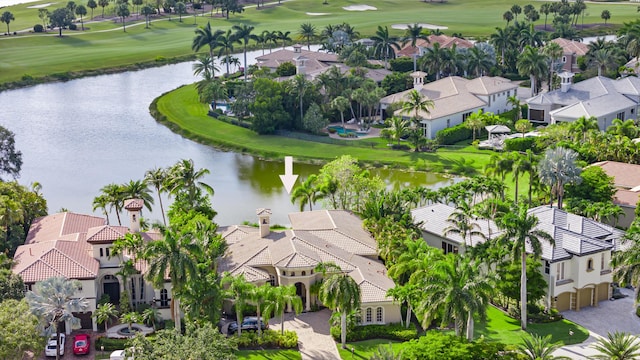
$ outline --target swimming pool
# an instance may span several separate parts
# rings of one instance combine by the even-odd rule
[[[353,134],[356,136],[363,136],[364,134],[352,129],[346,129],[341,126],[328,126],[327,129],[331,129],[336,131],[337,134]]]

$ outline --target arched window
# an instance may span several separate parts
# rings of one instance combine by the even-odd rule
[[[144,291],[145,289],[144,278],[142,277],[139,278],[140,288],[140,299],[143,300],[144,300],[145,296]]]
[[[378,307],[376,310],[376,322],[381,323],[383,322],[383,309],[382,307]]]
[[[282,273],[283,276],[286,276],[286,271],[283,270]]]
[[[160,292],[160,306],[163,307],[168,307],[169,305],[168,293],[167,289],[162,289]]]
[[[295,272],[291,272],[290,276],[291,274],[291,276],[295,276]]]
[[[593,263],[593,259],[591,258],[589,258],[587,264],[587,271],[591,271],[594,270]]]
[[[371,308],[367,308],[366,311],[365,319],[365,323],[371,323],[372,321],[372,310]]]
[[[304,276],[306,276],[306,271],[302,271],[301,275]]]

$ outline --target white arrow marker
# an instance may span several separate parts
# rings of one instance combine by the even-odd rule
[[[299,175],[293,175],[293,158],[290,156],[285,156],[285,175],[279,175],[282,182],[288,194],[290,193]]]

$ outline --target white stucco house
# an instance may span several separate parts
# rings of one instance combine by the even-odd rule
[[[394,283],[387,275],[385,266],[379,261],[376,241],[362,228],[362,221],[352,213],[340,210],[320,210],[288,214],[291,224],[291,230],[275,231],[270,230],[270,209],[257,209],[259,227],[239,225],[220,227],[219,230],[229,246],[227,252],[219,264],[219,272],[229,271],[233,276],[243,274],[247,280],[257,285],[268,283],[274,286],[285,285],[294,285],[302,300],[305,312],[311,310],[312,304],[319,304],[317,297],[310,290],[313,285],[324,277],[314,270],[320,262],[333,262],[355,280],[361,291],[361,309],[363,325],[378,324],[399,323],[401,318],[400,306],[386,295],[387,290],[394,287]]]
[[[129,227],[109,225],[105,218],[68,212],[53,214],[38,218],[32,223],[24,245],[18,247],[14,256],[16,263],[12,271],[23,278],[26,290],[31,290],[35,283],[51,277],[62,277],[79,281],[80,289],[76,295],[87,300],[89,306],[85,312],[75,314],[81,321],[81,328],[97,331],[97,325],[91,316],[95,310],[98,302],[103,295],[108,295],[111,303],[118,304],[122,292],[127,288],[132,306],[144,303],[154,306],[158,309],[163,319],[171,319],[171,286],[168,278],[163,289],[156,289],[142,277],[147,265],[141,261],[134,262],[138,273],[128,277],[128,284],[123,284],[119,272],[122,261],[130,258],[126,255],[120,256],[111,256],[111,248],[114,242],[129,233],[140,233],[144,241],[152,241],[162,237],[156,232],[140,232],[140,218],[143,205],[141,200],[131,199],[124,202],[130,223]],[[68,335],[72,329],[67,323],[64,329]]]
[[[568,310],[578,311],[585,306],[597,306],[600,301],[609,299],[611,293],[612,271],[610,264],[612,251],[618,250],[620,240],[624,232],[602,223],[549,206],[539,206],[528,211],[539,219],[538,229],[546,232],[553,237],[555,245],[542,241],[542,264],[541,271],[548,283],[547,294],[545,300],[547,306],[561,311]],[[465,250],[464,240],[457,234],[445,235],[445,231],[451,224],[447,220],[451,214],[455,212],[455,208],[448,205],[436,203],[425,207],[414,209],[412,214],[416,222],[422,222],[423,237],[429,245],[442,249],[446,253],[459,253]],[[493,220],[476,219],[481,231],[487,238],[495,238],[501,234]],[[466,240],[467,246],[475,245],[485,240],[481,237],[477,236]]]
[[[606,77],[598,76],[573,84],[572,81],[574,74],[569,72],[563,72],[557,75],[561,78],[561,89],[539,94],[526,100],[528,107],[528,119],[534,123],[549,124],[554,124],[558,122],[571,122],[583,116],[588,118],[593,116],[597,118],[600,129],[604,131],[611,125],[614,119],[624,120],[637,118],[640,101],[640,79],[632,76],[614,80]]]
[[[512,106],[506,101],[509,96],[517,95],[517,85],[505,78],[484,76],[470,80],[459,76],[451,76],[429,83],[423,83],[427,73],[418,71],[411,74],[414,80],[413,89],[386,96],[380,102],[382,111],[386,109],[392,104],[407,102],[409,92],[416,89],[425,97],[433,101],[434,107],[427,112],[422,111],[417,114],[425,137],[432,140],[438,131],[460,124],[473,113],[481,109],[485,112],[490,112],[498,114],[511,110]],[[404,113],[401,110],[396,110],[393,115],[399,116],[409,119],[415,115]]]

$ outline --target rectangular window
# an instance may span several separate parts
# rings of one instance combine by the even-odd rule
[[[378,307],[376,310],[376,322],[378,323],[382,323],[383,321],[383,311],[382,307]]]
[[[616,117],[616,118],[621,120],[624,121],[625,119],[625,112],[621,112],[617,114]]]
[[[601,256],[601,270],[604,270],[605,268],[605,256],[604,252]]]
[[[557,281],[564,280],[565,278],[565,262],[561,262],[556,265],[556,279]]]
[[[445,254],[452,253],[457,254],[458,252],[458,247],[454,245],[443,241],[442,244],[442,249]]]
[[[450,119],[447,119],[446,123],[446,127],[449,128],[450,126]]]
[[[464,113],[462,117],[464,122],[472,113],[473,112],[466,112],[468,113]]]
[[[110,257],[110,248],[106,248],[106,256],[109,257]]]
[[[544,263],[544,273],[546,274],[550,274],[550,265],[549,261],[545,260]]]
[[[99,251],[99,256],[101,257],[105,256],[103,254],[103,248],[100,248]]]

